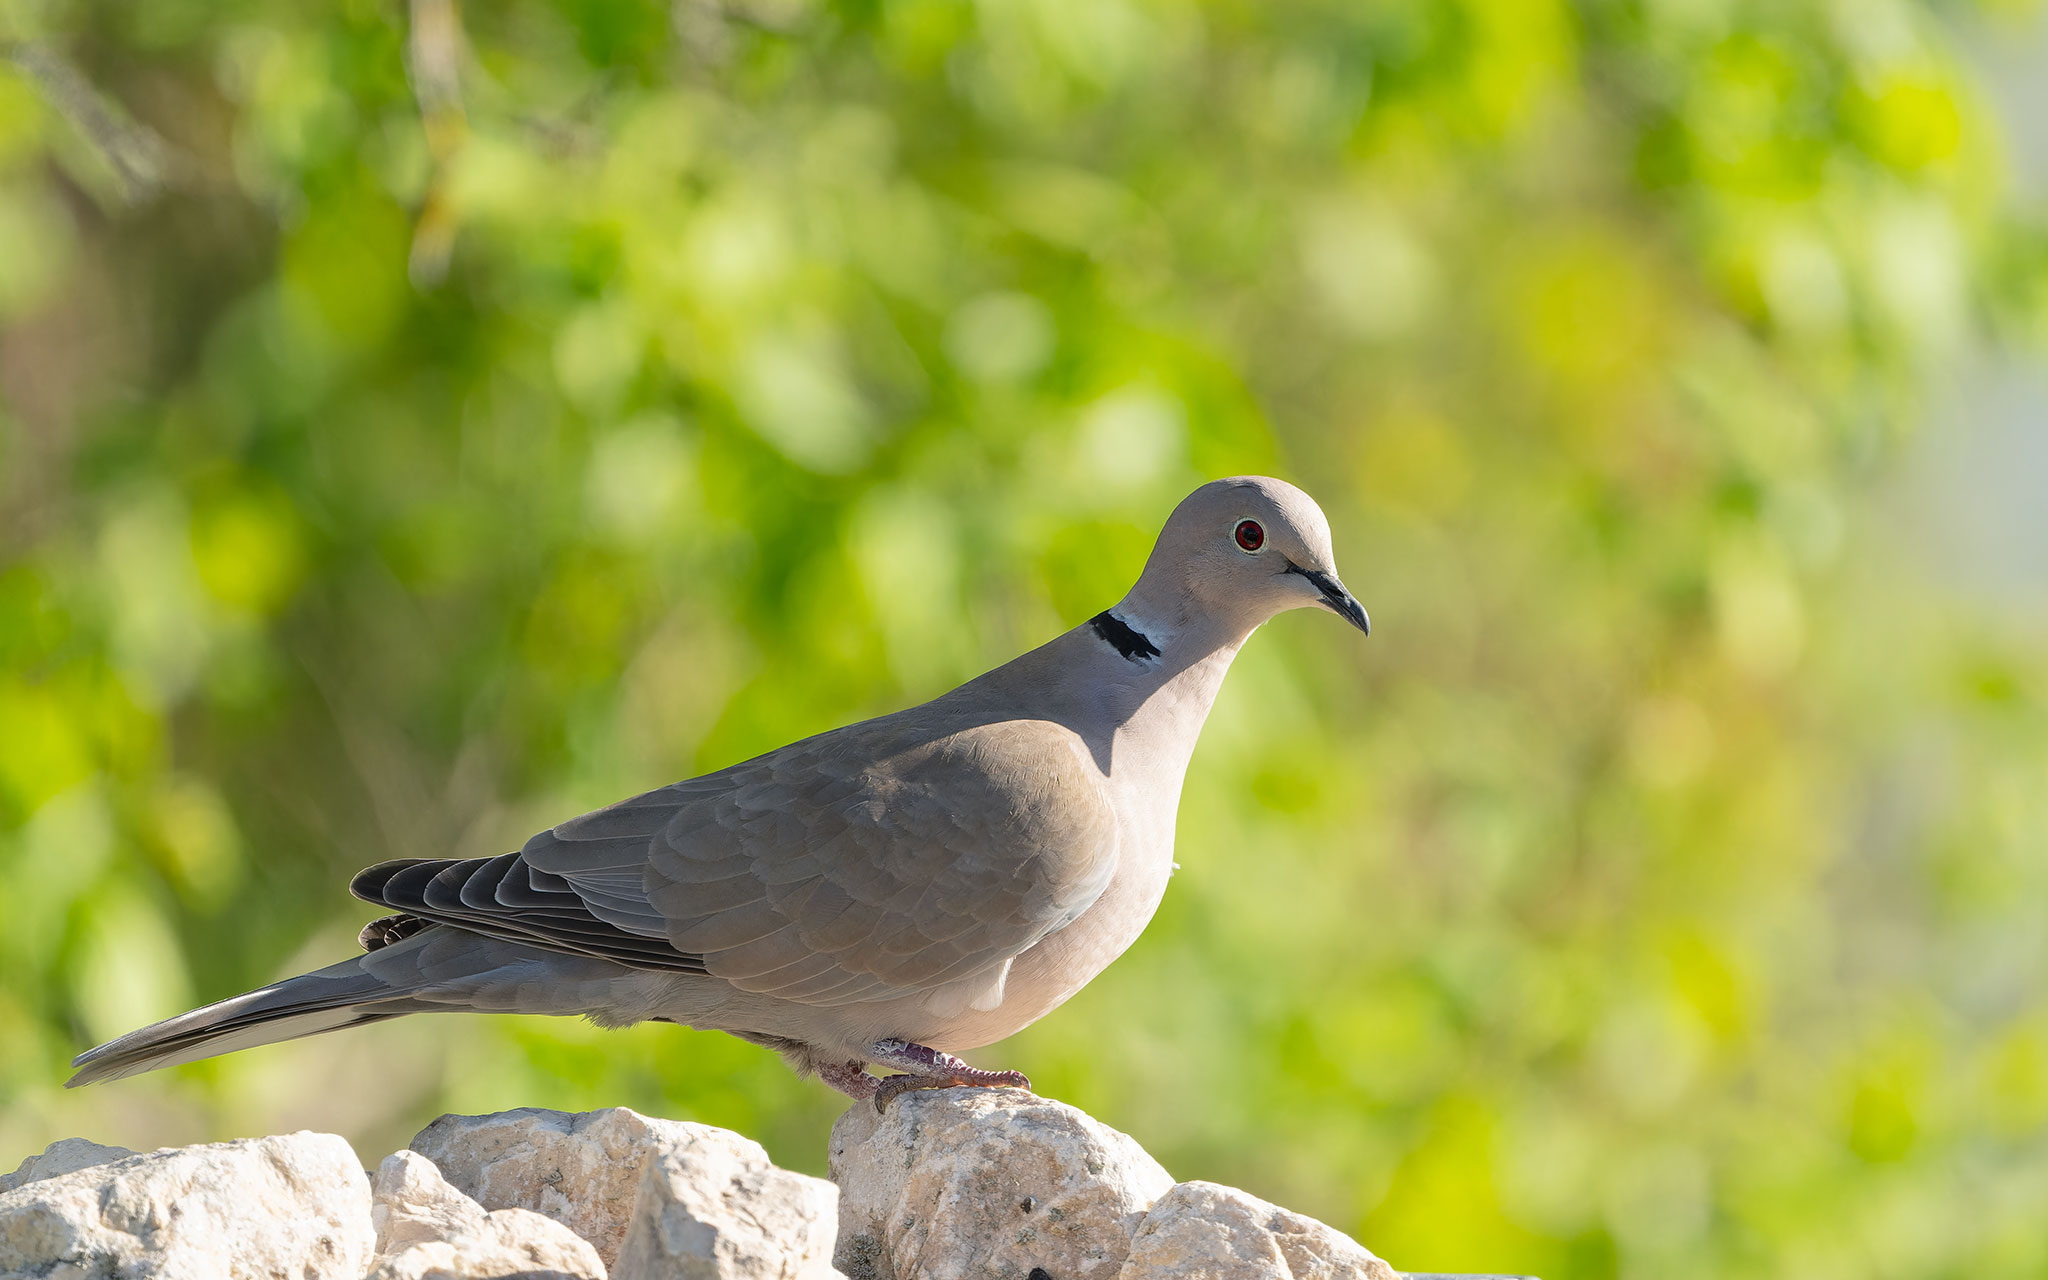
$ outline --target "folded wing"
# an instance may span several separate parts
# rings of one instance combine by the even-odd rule
[[[382,864],[356,878],[357,895],[433,921],[642,968],[708,974],[746,990],[818,1005],[855,1003],[950,987],[964,1004],[998,998],[1008,961],[1083,912],[1100,895],[1116,863],[1117,827],[1104,783],[1069,730],[1041,721],[1001,721],[944,731],[905,715],[837,730],[705,777],[662,788],[561,824],[501,858]]]

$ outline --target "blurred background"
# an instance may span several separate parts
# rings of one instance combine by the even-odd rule
[[[0,1169],[67,1134],[143,1149],[305,1127],[342,1132],[372,1161],[442,1111],[623,1106],[740,1129],[792,1167],[820,1173],[839,1097],[722,1035],[544,1019],[415,1018],[66,1094],[69,1056],[139,1024],[350,954],[369,909],[346,895],[350,873],[383,858],[492,855],[581,810],[936,694],[1112,603],[1174,500],[1207,477],[1271,472],[1319,496],[1374,636],[1304,612],[1277,619],[1239,658],[1192,767],[1174,887],[1141,943],[1061,1012],[980,1055],[1139,1138],[1177,1177],[1219,1180],[1334,1222],[1401,1266],[1583,1277],[1992,1277],[2048,1268],[2048,24],[2039,5],[1891,0],[979,0],[343,0],[331,2],[8,0],[0,31]]]

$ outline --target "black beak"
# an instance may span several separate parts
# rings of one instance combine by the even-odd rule
[[[1320,592],[1323,601],[1331,610],[1347,620],[1365,634],[1370,635],[1370,620],[1364,608],[1335,577],[1319,571],[1304,569],[1289,562],[1288,571],[1306,577]]]

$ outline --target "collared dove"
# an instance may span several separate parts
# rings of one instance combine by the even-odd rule
[[[1175,817],[1187,764],[1231,659],[1256,627],[1286,609],[1320,605],[1367,632],[1367,614],[1336,577],[1328,521],[1310,496],[1280,480],[1241,476],[1204,484],[1175,508],[1132,591],[1084,624],[928,703],[796,742],[754,759],[574,818],[495,858],[387,861],[357,875],[355,895],[395,910],[362,930],[363,955],[138,1030],[78,1056],[74,1086],[408,1013],[459,1010],[583,1015],[606,1027],[656,1020],[725,1031],[780,1052],[793,1067],[878,1108],[904,1089],[1029,1083],[1019,1072],[977,1070],[953,1055],[1012,1035],[1066,1001],[1135,941],[1161,901],[1173,864]]]

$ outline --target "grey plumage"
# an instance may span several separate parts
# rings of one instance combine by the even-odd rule
[[[1336,579],[1326,521],[1308,496],[1281,482],[1249,476],[1205,484],[1174,510],[1134,590],[1101,616],[927,704],[822,734],[708,775],[660,788],[566,822],[495,858],[381,863],[356,877],[353,892],[397,912],[364,928],[365,955],[137,1031],[79,1056],[75,1086],[259,1044],[417,1012],[460,1009],[586,1015],[607,1026],[654,1018],[732,1032],[767,1046],[854,1096],[874,1096],[873,1064],[912,1072],[912,1086],[1021,1080],[1012,1073],[977,1072],[949,1055],[1009,1035],[1065,1001],[1134,940],[1157,906],[1172,864],[1174,814],[1189,754],[1231,658],[1256,626],[1283,609],[1322,604],[1365,630],[1365,614]]]

